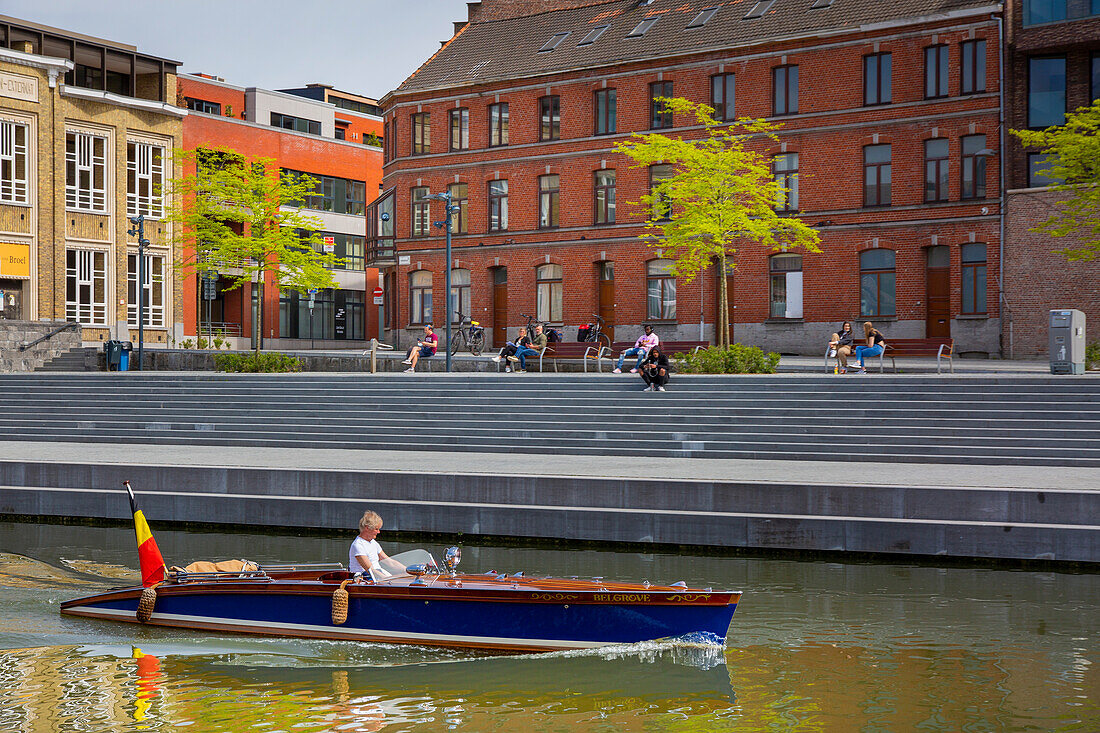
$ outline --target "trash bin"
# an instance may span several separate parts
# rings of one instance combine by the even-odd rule
[[[122,351],[122,342],[117,340],[107,340],[104,344],[104,350],[106,362],[107,371],[115,371],[119,370]]]
[[[130,368],[130,358],[133,347],[132,342],[126,341],[120,342],[120,353],[119,371],[128,371]]]

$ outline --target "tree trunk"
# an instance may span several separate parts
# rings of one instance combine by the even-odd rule
[[[719,255],[717,264],[718,292],[718,305],[715,323],[715,343],[720,348],[729,348],[728,307],[727,278],[726,271],[726,254],[723,249]]]
[[[261,270],[259,275],[257,289],[257,307],[256,322],[257,333],[255,353],[258,359],[263,344],[264,312],[264,282],[266,273]]]

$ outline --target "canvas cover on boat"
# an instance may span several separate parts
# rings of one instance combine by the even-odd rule
[[[172,570],[194,573],[234,572],[259,571],[259,567],[256,563],[244,560],[225,560],[223,561],[195,561],[183,568],[173,567]]]

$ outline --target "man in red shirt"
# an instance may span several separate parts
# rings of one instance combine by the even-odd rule
[[[414,373],[416,364],[421,357],[430,357],[436,354],[438,343],[438,337],[435,333],[431,324],[424,325],[425,336],[418,340],[416,346],[412,347],[408,350],[406,359],[402,362],[410,367],[404,371],[407,373]]]

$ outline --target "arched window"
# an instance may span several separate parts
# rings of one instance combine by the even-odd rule
[[[673,260],[659,259],[647,262],[647,318],[653,320],[676,320],[676,277],[671,271],[673,264]]]
[[[432,286],[433,274],[426,270],[420,270],[409,273],[410,296],[410,323],[414,325],[422,325],[432,323]]]
[[[860,253],[860,316],[892,316],[896,314],[895,298],[896,280],[894,251],[885,249],[872,249]]]
[[[962,301],[961,313],[979,315],[987,313],[987,249],[985,243],[969,243],[963,245],[961,249]]]
[[[536,269],[536,292],[537,296],[536,311],[536,317],[539,321],[555,323],[561,323],[563,319],[562,312],[563,291],[562,274],[562,266],[555,264],[543,264]]]
[[[471,306],[471,272],[466,269],[452,269],[451,274],[451,317],[452,323],[460,323],[472,317]]]
[[[802,256],[797,254],[783,253],[774,255],[769,258],[770,301],[769,317],[774,318],[784,318],[797,319],[803,317],[803,287]]]

